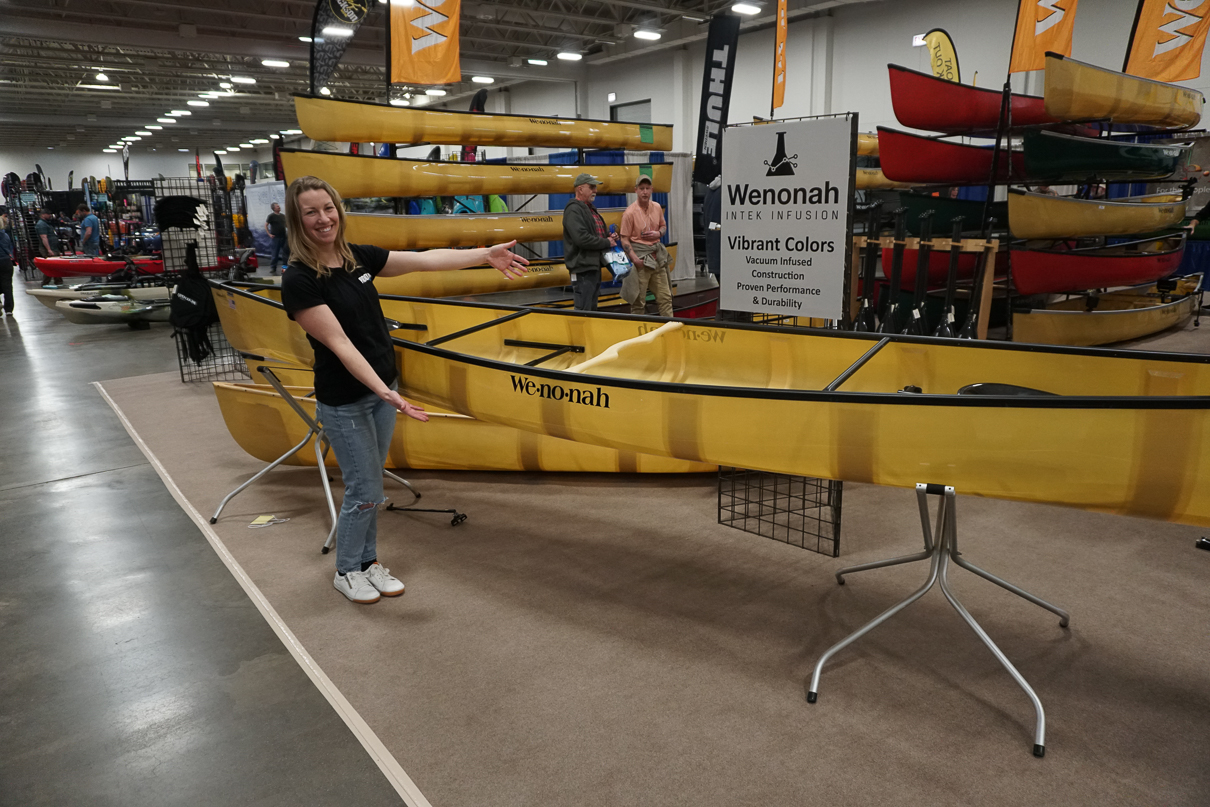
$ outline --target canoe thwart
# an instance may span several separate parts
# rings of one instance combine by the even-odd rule
[[[834,391],[866,363],[886,345],[890,342],[890,337],[884,337],[851,365],[835,379],[824,388],[824,391]]]
[[[584,353],[584,347],[579,345],[572,345],[505,339],[503,343],[505,346],[547,350],[552,352],[524,364],[528,367],[534,367],[566,353]]]
[[[527,315],[531,311],[519,311],[452,333],[451,333],[425,343],[429,346],[435,346],[503,323]]]

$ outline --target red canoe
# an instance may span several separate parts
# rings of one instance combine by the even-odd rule
[[[993,151],[992,147],[973,146],[933,139],[878,126],[879,158],[884,176],[893,181],[927,184],[968,185],[982,184],[988,181]],[[1012,152],[1012,175],[1014,181],[1022,181],[1025,175],[1023,153]],[[1003,182],[1008,180],[1008,152],[1000,151],[996,181]]]
[[[105,276],[124,269],[126,265],[124,261],[116,261],[84,256],[72,257],[61,256],[48,258],[38,257],[34,259],[36,267],[46,276],[55,278]],[[164,272],[163,261],[159,258],[138,258],[133,261],[139,269],[149,274],[158,274]]]
[[[960,84],[897,65],[888,64],[893,109],[900,124],[916,129],[954,134],[967,134],[975,132],[994,132],[998,127],[1002,95],[1000,91]],[[1011,94],[1011,125],[1015,127],[1057,123],[1062,122],[1046,114],[1044,97],[1015,94]]]
[[[1044,250],[1013,250],[1010,255],[1013,280],[1018,294],[1060,293],[1149,283],[1172,274],[1179,266],[1183,258],[1184,235],[1137,243],[1133,246],[1117,246],[1078,252],[1060,249]]]
[[[930,253],[928,268],[929,284],[930,288],[944,285],[948,276],[949,252],[935,250]],[[917,250],[905,249],[901,275],[901,287],[907,289],[914,288],[918,258]],[[973,277],[979,253],[967,252],[959,254],[958,270],[957,274],[959,279],[969,279]],[[883,271],[889,279],[893,260],[893,250],[885,248],[882,251],[882,263]],[[997,269],[1002,270],[1001,259],[997,257]]]

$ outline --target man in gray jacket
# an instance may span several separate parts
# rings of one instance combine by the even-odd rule
[[[574,179],[574,197],[565,207],[563,217],[563,239],[565,263],[572,278],[574,305],[575,310],[597,311],[597,301],[601,279],[601,269],[605,264],[604,252],[614,247],[618,242],[618,236],[610,233],[602,218],[593,205],[599,180],[587,173],[581,173]]]

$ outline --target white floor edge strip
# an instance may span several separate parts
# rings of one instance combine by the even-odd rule
[[[429,802],[369,726],[317,664],[213,530],[207,518],[201,515],[185,497],[167,471],[136,431],[124,413],[99,382],[92,382],[102,397],[115,413],[132,439],[146,457],[182,509],[197,525],[212,547],[300,666],[357,738],[401,797],[409,807],[432,807]]]

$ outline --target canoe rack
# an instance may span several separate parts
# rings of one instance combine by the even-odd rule
[[[925,550],[915,554],[846,567],[836,573],[838,584],[845,585],[845,574],[926,560],[930,561],[930,570],[925,583],[906,599],[888,609],[861,628],[827,650],[815,665],[807,696],[808,703],[817,703],[822,666],[835,654],[922,597],[930,589],[938,583],[947,600],[1028,696],[1035,710],[1036,717],[1033,750],[1034,757],[1043,757],[1045,752],[1045,716],[1041,701],[1029,684],[956,597],[950,586],[948,572],[951,562],[1060,617],[1060,627],[1067,628],[1070,618],[1068,612],[1017,587],[966,561],[958,551],[954,487],[936,484],[916,484],[916,491]],[[931,525],[927,498],[930,494],[940,496],[935,532]]]
[[[987,252],[982,278],[976,278],[974,288],[981,292],[978,308],[981,313],[977,322],[977,339],[986,339],[994,284],[996,256],[1001,242],[998,238],[985,239],[964,238],[960,240],[960,252],[969,253]],[[896,245],[896,240],[892,234],[875,239],[862,235],[853,237],[850,270],[853,281],[849,283],[850,320],[856,321],[861,303],[856,280],[860,277],[861,255],[872,242],[880,249],[893,249]],[[936,237],[926,241],[934,252],[950,252],[954,239],[946,237]],[[923,239],[916,237],[907,237],[902,242],[906,250],[919,250]]]

